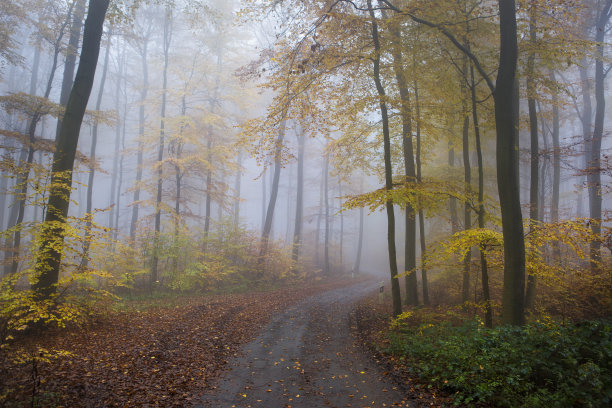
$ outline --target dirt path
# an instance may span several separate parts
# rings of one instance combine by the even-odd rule
[[[376,289],[376,283],[370,281],[326,292],[307,298],[275,317],[256,339],[244,346],[239,356],[229,361],[229,369],[216,383],[213,390],[203,397],[203,407],[264,407],[268,408],[287,407],[368,407],[417,406],[412,402],[406,400],[391,381],[385,377],[377,366],[354,341],[349,324],[349,315],[353,303]]]

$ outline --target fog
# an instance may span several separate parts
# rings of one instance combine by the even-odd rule
[[[305,276],[338,275],[356,270],[389,276],[388,227],[383,205],[365,209],[363,249],[358,261],[360,211],[343,207],[350,197],[384,188],[384,168],[379,109],[369,65],[358,60],[353,71],[323,72],[302,90],[304,95],[287,99],[286,89],[295,84],[320,47],[345,47],[348,54],[351,44],[335,44],[334,32],[323,30],[319,37],[306,29],[307,21],[317,21],[312,10],[292,9],[288,4],[249,14],[257,2],[212,1],[205,3],[176,2],[173,7],[145,2],[133,12],[113,8],[105,23],[94,83],[79,138],[69,215],[75,219],[86,217],[88,210],[99,227],[96,239],[107,244],[94,250],[94,264],[109,269],[108,251],[118,251],[114,239],[135,250],[144,269],[150,268],[151,244],[161,232],[168,241],[175,231],[189,241],[219,233],[222,240],[229,228],[242,228],[246,242],[262,236],[274,186],[275,161],[281,169],[269,240],[288,256],[294,243],[296,221],[299,136],[304,135],[304,180],[299,261]],[[75,13],[84,1],[35,1],[37,7],[16,17],[12,35],[14,59],[4,56],[0,80],[3,176],[0,226],[4,233],[4,264],[8,266],[15,256],[21,270],[29,267],[35,247],[36,226],[44,217],[58,113],[57,109]],[[460,84],[455,66],[439,67],[439,60],[448,57],[433,51],[425,54],[415,80],[423,81],[421,130],[423,178],[446,181],[452,190],[463,184]],[[560,105],[560,219],[589,216],[581,117],[584,100],[578,97],[580,76],[578,64],[558,68],[557,79],[567,90]],[[553,157],[551,94],[544,91],[539,103],[540,124],[540,221],[552,221]],[[495,128],[484,88],[481,114],[487,211],[491,213],[491,228],[499,228],[495,160]],[[463,203],[444,195],[438,197],[436,207],[424,208],[426,244],[433,245],[467,226],[453,219],[453,204],[463,213]],[[520,187],[523,218],[529,218],[530,157],[527,101],[520,99]],[[400,109],[390,102],[393,174],[399,184],[403,178]],[[610,175],[608,157],[612,143],[605,130],[602,145],[603,226],[608,226]],[[35,144],[25,141],[33,113],[26,96],[44,97],[49,104],[35,127]],[[395,203],[399,269],[404,268],[405,215],[402,204]],[[165,252],[162,269],[191,249],[179,246]],[[27,184],[23,219],[17,223],[21,184],[25,168]],[[394,87],[389,53],[382,60],[387,89]],[[20,251],[12,251],[15,227],[23,224]],[[476,153],[471,140],[472,188],[476,189]],[[89,182],[94,133],[97,137],[93,183]],[[441,94],[434,90],[435,84],[455,87],[454,94]],[[34,151],[32,163],[27,164],[23,154],[30,146]],[[342,92],[353,95],[357,107],[348,107],[352,97],[340,98]],[[92,209],[87,208],[88,186],[92,195]],[[303,11],[304,21],[298,25],[294,17]],[[604,124],[610,120],[610,107],[606,107]],[[324,265],[325,248],[332,270]],[[161,283],[171,281],[161,270]],[[312,51],[294,51],[304,44]],[[160,216],[159,232],[155,228],[157,212]],[[278,146],[279,131],[285,133]]]

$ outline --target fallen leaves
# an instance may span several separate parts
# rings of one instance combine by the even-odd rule
[[[191,406],[197,403],[215,377],[238,351],[240,346],[250,341],[261,327],[277,312],[306,297],[342,284],[338,282],[314,287],[258,293],[210,296],[190,299],[178,307],[149,309],[143,312],[113,313],[101,321],[79,330],[49,333],[43,338],[25,338],[21,340],[25,348],[41,347],[71,352],[50,361],[38,363],[34,378],[31,363],[11,364],[3,361],[4,368],[0,374],[0,406],[16,407],[21,406],[119,407],[130,406]]]

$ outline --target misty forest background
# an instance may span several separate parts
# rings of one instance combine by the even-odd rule
[[[503,322],[518,325],[544,317],[572,321],[608,317],[612,314],[612,209],[609,199],[612,173],[608,74],[612,65],[608,47],[612,0],[426,1],[157,1],[13,0],[0,2],[0,227],[1,231],[0,341],[11,345],[17,333],[39,324],[77,322],[123,297],[168,292],[196,293],[265,288],[370,272],[391,280],[392,314],[399,317],[403,306],[459,307],[457,312],[479,317],[488,328]],[[84,108],[81,122],[72,113]]]

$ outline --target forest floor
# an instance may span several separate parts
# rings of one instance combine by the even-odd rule
[[[28,335],[18,340],[25,351],[26,362],[0,356],[0,394],[0,407],[104,407],[191,406],[197,404],[230,359],[238,354],[240,346],[252,340],[271,318],[304,298],[347,285],[346,278],[335,281],[290,289],[284,288],[266,292],[184,297],[125,303],[121,311],[112,311],[83,327]],[[45,354],[58,354],[48,359]]]
[[[349,284],[343,280],[296,289],[280,289],[268,292],[191,297],[175,299],[172,305],[136,304],[129,308],[111,313],[86,327],[48,333],[41,338],[30,336],[21,340],[32,357],[23,364],[0,361],[0,407],[34,406],[45,407],[150,407],[154,406],[257,407],[326,407],[441,406],[446,400],[397,373],[391,362],[372,348],[362,347],[376,341],[381,327],[389,322],[383,306],[375,306],[377,282],[369,278]],[[34,357],[40,348],[50,352],[61,351],[70,354],[48,359]]]

